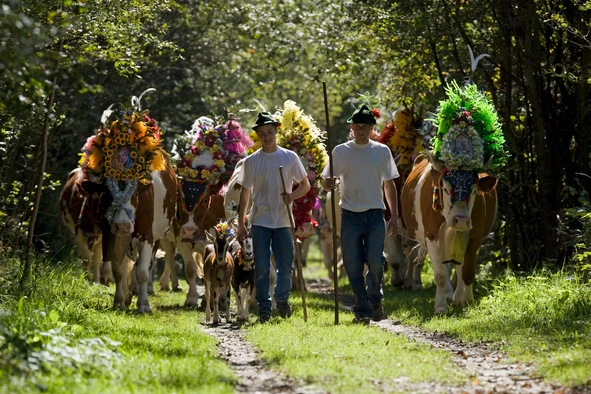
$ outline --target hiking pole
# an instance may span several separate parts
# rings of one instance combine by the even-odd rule
[[[335,195],[334,188],[331,192],[331,199],[332,225],[333,229],[332,233],[333,239],[333,281],[335,305],[335,325],[339,325],[339,299],[337,267],[337,233],[336,218]],[[328,145],[327,149],[329,158],[330,177],[333,178],[333,172],[332,145],[330,129],[330,122],[328,106],[327,91],[326,82],[323,80],[323,85],[324,101],[326,120]]]
[[[294,250],[296,257],[296,266],[299,279],[299,284],[301,292],[304,321],[307,322],[307,312],[304,283],[301,262],[301,256],[299,247],[296,236],[295,231],[294,218],[293,220],[291,209],[289,204],[286,204],[288,215],[290,221],[292,233],[294,240]],[[286,193],[286,189],[284,177],[283,172],[283,166],[280,166],[279,168],[283,189],[283,193]]]

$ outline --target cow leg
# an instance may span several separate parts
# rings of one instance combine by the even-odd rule
[[[101,283],[102,278],[101,275],[101,269],[103,261],[102,260],[102,243],[100,240],[96,240],[92,246],[91,254],[91,258],[89,268],[92,278],[92,283]]]
[[[464,264],[460,265],[456,265],[455,267],[457,282],[452,301],[452,305],[456,307],[462,308],[466,307],[467,303],[467,287],[463,279],[462,273],[464,266]],[[471,292],[471,284],[470,286],[470,294]]]
[[[98,271],[95,274],[95,267],[93,267],[93,254],[88,244],[88,238],[79,231],[76,236],[76,240],[81,258],[82,262],[86,272],[86,278],[90,281],[94,283],[99,283]]]
[[[153,275],[154,267],[156,266],[157,260],[155,255],[155,251],[153,249],[148,269],[147,293],[149,295],[154,295],[155,293],[153,286]]]
[[[114,309],[118,309],[123,310],[127,308],[128,304],[126,302],[127,297],[128,299],[129,288],[127,284],[127,276],[126,272],[127,268],[127,258],[125,257],[120,261],[115,261],[113,265],[113,273],[115,280],[115,284]]]
[[[165,259],[164,270],[160,282],[160,286],[163,291],[170,291],[169,279],[172,285],[172,291],[177,292],[183,291],[181,286],[180,286],[177,273],[176,274],[175,263],[176,247],[175,243],[166,238],[160,239],[160,245],[162,249],[165,253]]]
[[[447,313],[447,301],[453,297],[453,288],[451,287],[449,270],[448,266],[441,263],[441,258],[438,243],[431,241],[427,241],[428,252],[430,256],[434,274],[434,278],[436,286],[435,309],[435,314],[443,314]]]
[[[406,269],[405,264],[406,263],[400,234],[395,237],[389,237],[386,235],[384,243],[385,251],[389,265],[392,267],[391,285],[395,288],[403,287]]]
[[[178,249],[184,262],[186,278],[188,285],[188,291],[184,306],[190,308],[197,307],[199,296],[196,283],[197,275],[197,264],[193,256],[193,253],[189,244],[187,243],[178,243]],[[196,254],[196,258],[202,258],[202,255]]]
[[[135,268],[135,275],[139,288],[138,300],[137,302],[138,312],[143,313],[151,313],[152,311],[149,303],[148,296],[149,267],[151,262],[153,253],[152,246],[146,242],[142,242],[139,247],[139,256]]]
[[[111,261],[106,261],[101,263],[101,283],[107,287],[110,283],[114,283],[115,281],[113,274],[112,263]],[[102,249],[101,252],[102,254]]]

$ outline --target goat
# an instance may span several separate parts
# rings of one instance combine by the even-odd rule
[[[252,239],[250,228],[248,228],[248,234],[246,238],[240,242],[234,240],[231,246],[231,254],[234,260],[234,268],[232,280],[232,286],[236,294],[237,305],[238,309],[239,320],[243,321],[247,321],[249,317],[249,306],[251,298],[255,298],[253,292],[255,279],[254,272],[254,259]]]
[[[206,307],[205,312],[206,316],[205,319],[208,323],[211,319],[211,306],[213,300],[213,323],[218,325],[220,321],[219,312],[219,299],[221,294],[227,295],[225,300],[226,316],[226,323],[231,323],[230,308],[230,298],[231,280],[234,267],[234,261],[229,251],[230,246],[235,236],[235,232],[227,222],[221,222],[209,231],[206,231],[206,235],[209,242],[205,249],[205,258],[203,267],[205,284],[205,299]]]

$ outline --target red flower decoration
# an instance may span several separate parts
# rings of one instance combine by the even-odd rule
[[[381,117],[381,112],[376,108],[375,108],[371,110],[371,112],[373,116],[373,117],[377,119]]]

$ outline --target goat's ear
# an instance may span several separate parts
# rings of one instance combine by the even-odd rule
[[[212,243],[215,241],[215,236],[211,234],[211,232],[212,230],[215,231],[214,229],[209,229],[211,230],[205,230],[206,237],[209,242]]]

